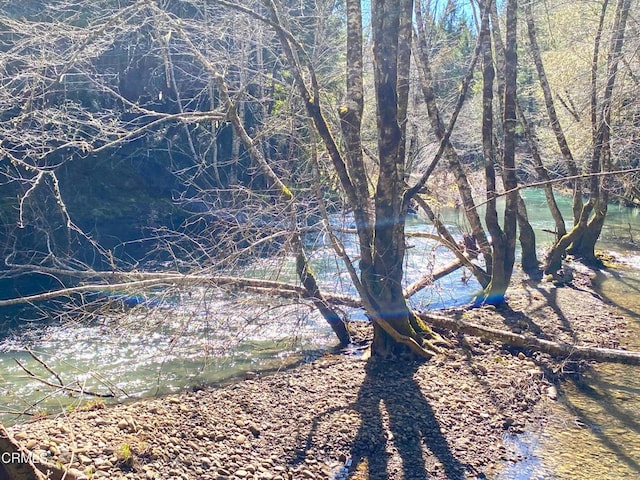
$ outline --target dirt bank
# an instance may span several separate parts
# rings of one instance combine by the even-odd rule
[[[175,396],[86,411],[77,410],[63,416],[16,426],[9,429],[20,443],[36,453],[48,455],[53,463],[71,465],[78,476],[84,471],[88,478],[127,479],[408,479],[494,479],[504,462],[516,462],[518,457],[503,445],[503,435],[543,425],[557,393],[554,385],[565,372],[584,367],[531,352],[510,350],[474,337],[448,335],[453,346],[446,355],[426,363],[396,365],[364,360],[360,357],[328,355],[300,367],[268,376],[251,378],[229,386],[182,393]],[[509,306],[471,310],[455,309],[444,313],[485,325],[534,334],[545,338],[584,345],[614,347],[624,343],[627,323],[592,291],[587,273],[575,273],[572,282],[563,286],[519,280],[510,291]]]

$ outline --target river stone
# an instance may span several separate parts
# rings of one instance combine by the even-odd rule
[[[240,445],[244,444],[247,440],[246,436],[242,434],[239,434],[236,438],[236,443],[240,444]]]

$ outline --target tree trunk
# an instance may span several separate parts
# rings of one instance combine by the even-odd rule
[[[482,63],[483,69],[482,112],[482,139],[485,173],[487,205],[486,203],[485,221],[492,239],[492,254],[491,281],[484,289],[482,293],[476,301],[480,303],[501,303],[504,297],[504,293],[496,295],[500,298],[494,298],[497,292],[505,291],[508,286],[505,282],[503,267],[504,263],[505,241],[504,233],[499,225],[496,198],[496,175],[495,171],[496,155],[493,130],[494,126],[494,113],[493,109],[495,70],[491,46],[491,39],[489,35],[489,17],[484,17],[481,23],[481,27],[483,34]]]
[[[521,262],[523,271],[531,275],[539,274],[539,263],[536,250],[536,240],[535,233],[528,220],[528,216],[525,203],[521,196],[518,194],[517,218],[520,235],[519,236],[522,257]]]
[[[613,95],[619,63],[624,42],[627,18],[628,18],[631,0],[619,0],[616,10],[609,54],[607,62],[607,80],[602,101],[600,118],[598,122],[595,112],[595,97],[592,93],[592,122],[595,122],[593,126],[593,152],[590,172],[595,173],[611,171],[611,112]],[[595,245],[599,237],[606,218],[609,197],[606,178],[594,175],[590,180],[590,196],[595,201],[594,217],[588,222],[582,236],[575,241],[571,249],[573,254],[592,261],[596,260],[595,251]],[[597,56],[599,35],[597,36],[592,71],[592,90],[596,88]],[[606,3],[603,7],[600,25],[602,25],[606,9]]]
[[[411,0],[401,0],[397,2],[374,0],[372,4],[373,52],[378,144],[379,172],[374,200],[375,214],[375,226],[373,264],[370,272],[363,272],[363,283],[369,290],[377,311],[397,333],[420,341],[410,322],[411,314],[404,297],[402,287],[405,250],[405,229],[406,208],[403,204],[404,180],[404,133],[408,90],[397,88],[407,80],[402,74],[407,68],[399,65],[399,60],[406,57],[406,50],[410,45],[411,30],[406,31],[406,23],[411,21],[403,14],[412,4]],[[373,354],[384,357],[395,357],[402,354],[406,347],[397,343],[382,326],[374,322]]]
[[[450,141],[446,141],[444,152],[445,156],[454,175],[467,220],[468,220],[477,243],[484,257],[487,273],[490,277],[492,265],[492,249],[488,241],[474,201],[471,187],[457,153]],[[418,50],[417,57],[419,61],[418,70],[420,78],[420,84],[433,132],[438,140],[442,142],[445,136],[445,127],[436,100],[428,50],[427,37],[424,26],[420,2],[416,2],[415,8],[418,37]],[[478,279],[483,283],[482,279]]]
[[[497,304],[504,302],[506,291],[510,283],[515,259],[516,227],[518,216],[518,202],[517,181],[515,173],[516,73],[517,75],[516,30],[517,21],[516,12],[517,5],[515,0],[510,0],[507,4],[507,46],[504,51],[504,82],[503,113],[502,117],[504,137],[504,147],[502,163],[503,181],[504,187],[507,192],[503,228],[499,224],[496,203],[496,177],[495,173],[496,155],[493,139],[493,88],[495,76],[490,37],[485,35],[483,50],[483,116],[482,133],[487,195],[486,223],[492,239],[493,265],[491,272],[491,281],[475,302]],[[489,20],[487,16],[481,23],[482,31],[489,32]]]
[[[555,243],[545,258],[543,273],[555,275],[562,267],[562,260],[569,246],[582,235],[586,227],[590,213],[593,209],[593,203],[591,201],[584,205],[580,216],[577,222],[572,229]]]
[[[505,63],[505,83],[503,120],[504,142],[503,165],[503,182],[506,193],[506,200],[504,217],[505,251],[504,276],[506,280],[505,292],[510,282],[515,260],[516,231],[518,211],[518,199],[515,157],[517,115],[516,117],[517,65],[517,0],[507,0]]]
[[[566,234],[566,228],[563,216],[556,201],[549,174],[543,163],[542,159],[534,133],[518,101],[516,105],[518,110],[518,116],[523,129],[524,134],[529,146],[534,163],[535,170],[541,180],[545,183],[543,187],[547,204],[555,224],[556,232],[556,241]]]
[[[545,103],[552,129],[568,170],[571,176],[578,176],[578,169],[569,146],[557,114],[550,85],[546,75],[539,46],[537,40],[537,36],[532,7],[532,2],[525,2],[524,9],[528,32],[531,55],[534,61],[538,75],[539,81],[544,95]],[[573,186],[573,208],[574,225],[578,223],[582,209],[582,189],[580,179],[575,179]]]

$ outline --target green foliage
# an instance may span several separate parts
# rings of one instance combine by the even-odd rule
[[[100,398],[98,398],[87,401],[81,408],[82,411],[92,411],[104,409],[106,406],[106,404],[104,400]]]
[[[116,450],[116,455],[118,464],[123,468],[128,469],[132,468],[134,464],[134,456],[132,448],[130,444],[125,442],[120,445]]]

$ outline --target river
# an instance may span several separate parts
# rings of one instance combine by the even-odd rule
[[[193,288],[166,296],[151,291],[150,302],[120,313],[113,310],[97,311],[90,320],[74,314],[75,305],[64,305],[64,322],[36,320],[52,315],[50,310],[31,308],[17,312],[21,326],[0,338],[0,413],[4,422],[12,422],[21,411],[30,416],[44,411],[78,407],[87,401],[86,396],[51,394],[51,389],[27,377],[16,361],[51,381],[56,379],[24,350],[27,346],[67,381],[77,381],[77,386],[101,392],[113,391],[122,399],[174,392],[184,388],[230,380],[251,371],[277,369],[312,357],[333,346],[336,341],[322,319],[306,306],[236,295],[205,288]],[[522,462],[506,466],[500,480],[640,478],[640,378],[632,367],[601,365],[578,382],[563,382],[554,422],[539,431],[506,440],[520,451]],[[619,307],[623,314],[638,321],[635,338],[626,339],[630,347],[640,348],[640,211],[611,205],[599,248],[617,255],[623,262],[613,270],[601,272],[595,280],[600,294]],[[417,308],[440,308],[468,301],[479,285],[461,280],[460,270],[430,287],[412,301]],[[447,250],[430,240],[412,237],[406,265],[408,283],[417,280],[427,265],[433,269],[452,260]],[[326,239],[320,239],[310,258],[325,288],[349,291],[347,275],[339,270]],[[539,249],[550,243],[553,237],[542,230],[551,227],[542,191],[530,191],[526,193],[530,221],[538,232]],[[264,259],[245,273],[260,278],[291,280],[294,275],[292,259]],[[460,211],[448,209],[441,211],[444,221],[454,232],[469,231]],[[420,218],[411,217],[406,228],[411,231],[431,231]],[[351,253],[356,248],[348,236],[343,237]],[[561,205],[567,216],[571,210],[567,198]],[[350,315],[356,319],[362,314],[351,310]]]
[[[640,378],[637,367],[608,364],[598,364],[591,372],[576,379],[563,382],[560,387],[560,399],[549,415],[549,424],[525,435],[506,439],[521,455],[522,461],[506,467],[499,480],[616,480],[640,478]],[[627,348],[640,350],[640,210],[611,205],[608,213],[607,220],[598,248],[616,256],[620,262],[614,268],[597,272],[594,282],[597,292],[616,307],[631,323],[632,334],[623,340]],[[528,192],[527,202],[536,228],[550,227],[537,213],[544,210],[540,207],[544,200],[540,192]],[[570,212],[568,201],[565,197],[561,205],[566,215]]]
[[[157,291],[139,295],[113,294],[109,303],[92,298],[89,315],[81,312],[87,300],[77,297],[66,303],[51,302],[15,310],[9,323],[14,326],[0,338],[0,419],[7,423],[41,413],[80,406],[88,400],[83,396],[62,394],[29,377],[20,365],[48,381],[56,383],[57,379],[25,349],[30,350],[67,383],[73,383],[76,388],[101,393],[113,392],[120,399],[166,394],[188,388],[228,381],[243,376],[246,372],[278,369],[320,354],[336,344],[336,339],[324,320],[307,305],[251,295],[233,294],[210,288],[190,288],[172,292]],[[467,302],[478,285],[474,280],[461,282],[459,274],[441,280],[412,299],[415,308],[439,308]],[[339,269],[327,238],[308,239],[315,246],[310,252],[310,261],[325,289],[353,294],[347,274]],[[445,248],[431,240],[417,238],[411,240],[412,249],[406,264],[408,282],[418,280],[427,267],[434,268],[451,261],[453,257]],[[295,282],[295,260],[289,256],[260,259],[244,270],[243,275],[261,279]],[[411,217],[407,230],[424,231],[426,226],[418,217]],[[350,254],[355,255],[356,247],[351,234],[345,234],[343,240]],[[352,310],[346,312],[355,320],[365,320],[361,312]],[[335,220],[344,222],[343,227],[350,227],[351,219]],[[456,223],[451,223],[452,231],[457,231]]]

